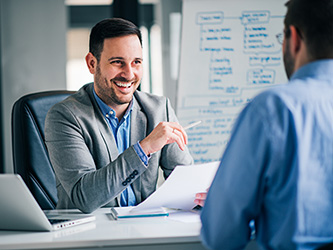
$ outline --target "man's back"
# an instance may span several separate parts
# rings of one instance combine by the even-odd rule
[[[298,171],[297,192],[297,228],[295,236],[295,240],[301,247],[305,243],[305,249],[307,249],[308,243],[326,241],[333,241],[333,152],[333,60],[322,60],[311,64],[302,68],[296,75],[301,77],[302,82],[293,82],[289,89],[295,92],[299,89],[299,94],[292,105],[291,111],[295,121],[297,136],[297,167]],[[309,68],[314,71],[310,71],[313,75],[308,72]]]
[[[333,191],[332,181],[333,177],[333,166],[332,162],[333,146],[333,60],[326,60],[308,64],[300,69],[292,78],[289,84],[270,89],[257,97],[244,109],[235,125],[236,132],[231,138],[214,181],[208,195],[202,215],[204,237],[209,245],[215,249],[232,249],[244,246],[249,239],[249,232],[248,221],[255,220],[257,242],[265,249],[293,249],[297,247],[308,249],[302,243],[333,241],[333,224],[327,221],[333,221],[332,205]],[[211,200],[220,200],[217,204]],[[212,218],[212,214],[217,215]]]
[[[285,4],[287,11],[284,20],[282,51],[285,70],[290,83],[273,88],[259,95],[249,103],[240,115],[225,151],[215,178],[208,193],[206,202],[201,215],[203,227],[202,231],[203,241],[208,247],[216,249],[235,249],[243,247],[248,242],[250,233],[249,224],[251,220],[255,221],[257,242],[264,249],[314,249],[333,240],[333,123],[333,0],[290,0]]]
[[[290,112],[290,117],[295,124],[289,123],[290,129],[295,130],[295,140],[293,144],[296,154],[291,156],[292,165],[297,171],[297,198],[295,198],[297,219],[294,239],[301,249],[312,249],[312,242],[328,242],[333,240],[333,220],[333,131],[333,60],[321,60],[307,65],[300,69],[292,78],[288,85],[281,88],[280,96]]]

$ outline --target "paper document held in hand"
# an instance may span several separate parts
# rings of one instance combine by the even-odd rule
[[[131,212],[139,212],[139,211],[159,209],[162,207],[178,209],[190,210],[197,205],[194,202],[196,193],[205,192],[209,188],[214,177],[220,162],[212,162],[203,164],[182,166],[177,166],[173,171],[165,182],[151,195],[144,201],[138,205],[132,208]]]

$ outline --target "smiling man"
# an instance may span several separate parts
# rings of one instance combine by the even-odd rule
[[[118,18],[104,19],[94,26],[90,35],[89,52],[85,59],[90,72],[94,77],[94,82],[85,85],[74,94],[62,102],[55,105],[48,113],[45,124],[45,138],[51,162],[55,171],[58,195],[57,209],[77,208],[84,212],[89,213],[102,206],[128,206],[140,203],[155,191],[160,166],[163,171],[165,178],[171,173],[175,166],[191,164],[193,160],[186,146],[188,136],[178,121],[168,99],[138,91],[143,72],[142,43],[140,30],[131,22]]]

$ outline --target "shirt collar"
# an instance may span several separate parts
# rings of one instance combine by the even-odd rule
[[[115,118],[116,116],[116,112],[110,107],[106,104],[105,104],[103,100],[99,98],[94,89],[93,87],[93,93],[96,101],[104,117],[110,117]],[[133,106],[133,97],[123,117],[123,119],[127,119]]]
[[[317,60],[304,65],[297,70],[291,77],[290,80],[295,80],[298,78],[311,77],[315,77],[316,79],[327,80],[332,83],[332,79],[331,77],[333,70],[333,60],[331,59],[323,59],[321,60]]]

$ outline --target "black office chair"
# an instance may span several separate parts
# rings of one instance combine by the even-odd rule
[[[14,172],[20,175],[43,210],[54,209],[57,203],[57,195],[54,170],[51,165],[44,140],[44,124],[46,115],[49,109],[55,104],[63,100],[74,92],[72,91],[45,91],[26,95],[22,97],[14,103],[12,111],[12,144],[13,154]]]

